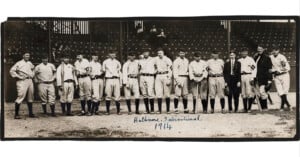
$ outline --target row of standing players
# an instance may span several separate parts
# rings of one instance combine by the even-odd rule
[[[251,111],[251,106],[256,96],[263,112],[268,109],[267,101],[268,95],[267,90],[270,86],[273,79],[277,90],[281,98],[281,111],[286,103],[288,108],[290,108],[287,98],[290,80],[289,75],[290,66],[286,59],[286,57],[279,53],[279,47],[274,47],[270,56],[266,55],[263,48],[258,45],[256,54],[253,58],[249,56],[246,48],[241,51],[241,58],[237,60],[235,52],[230,52],[229,59],[225,62],[219,58],[218,52],[212,52],[212,58],[206,61],[202,60],[200,53],[193,53],[194,60],[190,63],[185,56],[186,54],[183,50],[179,51],[178,56],[173,62],[165,55],[162,49],[157,49],[157,57],[150,57],[149,52],[145,51],[142,59],[136,61],[135,56],[132,52],[128,54],[128,59],[122,68],[120,62],[116,59],[116,52],[109,52],[109,58],[104,61],[102,66],[98,60],[98,56],[93,56],[90,62],[81,55],[78,55],[74,66],[69,63],[69,56],[64,56],[60,65],[56,69],[54,65],[48,62],[48,58],[44,57],[41,64],[35,66],[29,61],[30,53],[24,53],[23,59],[16,63],[10,70],[11,77],[16,78],[17,93],[18,93],[15,103],[15,119],[20,119],[19,112],[20,105],[27,95],[27,101],[29,117],[36,117],[33,113],[32,109],[33,95],[33,79],[38,85],[38,92],[42,102],[43,113],[47,114],[46,105],[50,103],[51,115],[56,117],[55,110],[55,89],[54,85],[55,81],[59,91],[62,113],[68,116],[72,116],[71,109],[75,88],[79,88],[79,93],[81,105],[81,111],[80,115],[89,115],[98,114],[100,102],[102,99],[104,90],[106,95],[105,100],[106,110],[105,114],[109,115],[111,100],[115,100],[117,110],[117,114],[121,114],[120,109],[120,90],[123,84],[128,113],[131,114],[131,96],[133,95],[135,99],[135,113],[139,114],[140,91],[143,97],[146,111],[144,113],[154,113],[154,98],[157,98],[158,109],[157,113],[162,113],[162,102],[164,97],[166,104],[166,112],[170,114],[170,95],[172,82],[171,79],[174,78],[175,95],[174,100],[175,113],[179,113],[178,106],[179,102],[179,98],[182,98],[184,113],[189,113],[188,106],[188,85],[190,82],[193,98],[193,113],[196,113],[197,99],[200,96],[203,113],[208,113],[208,100],[210,100],[211,113],[214,113],[215,99],[217,95],[220,100],[221,108],[221,112],[225,114],[225,95],[228,95],[228,104],[229,112],[233,112],[232,103],[232,97],[234,101],[234,112],[238,111],[240,93],[243,100],[244,112]]]

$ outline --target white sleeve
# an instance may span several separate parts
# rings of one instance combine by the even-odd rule
[[[128,73],[127,68],[128,70],[128,66],[127,62],[123,65],[122,74],[123,78],[122,76],[123,84],[127,84],[128,78]]]

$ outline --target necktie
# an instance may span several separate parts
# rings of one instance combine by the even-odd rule
[[[234,60],[231,60],[231,75],[235,74],[234,73],[233,71],[234,65]]]

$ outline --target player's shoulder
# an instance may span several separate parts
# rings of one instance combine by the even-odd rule
[[[189,63],[189,64],[193,64],[197,61],[193,60],[190,62]]]
[[[48,66],[54,67],[56,66],[52,63],[48,63]]]
[[[284,55],[281,53],[280,53],[277,55],[281,58],[286,58],[285,55]]]
[[[209,62],[213,61],[213,59],[208,59],[207,62]]]

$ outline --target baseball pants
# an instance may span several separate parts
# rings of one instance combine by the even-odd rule
[[[129,87],[124,87],[124,91],[125,97],[126,99],[130,99],[131,97],[131,93],[133,93],[135,99],[139,99],[140,95],[139,91],[138,80],[137,78],[128,78],[127,86]]]
[[[246,75],[242,75],[241,78],[241,94],[242,98],[253,98],[254,96],[253,86],[250,84],[251,78],[252,78],[250,74]]]
[[[82,77],[84,78],[80,78],[78,79],[79,87],[79,92],[80,100],[90,100],[91,98],[91,81],[90,77]]]
[[[112,100],[113,98],[114,95],[114,99],[117,101],[119,101],[120,97],[120,80],[118,78],[114,78],[112,79],[106,79],[105,84],[105,88],[106,100]]]
[[[288,94],[288,93],[290,86],[290,76],[287,72],[286,74],[275,76],[274,80],[275,86],[279,95],[282,96],[280,95]]]
[[[182,96],[183,98],[187,98],[188,94],[188,77],[181,77],[179,76],[177,80],[177,84],[175,86],[175,98],[178,98]]]
[[[208,85],[207,79],[204,79],[199,82],[192,81],[191,85],[192,87],[192,94],[194,98],[198,98],[199,95],[201,100],[205,100],[207,99],[207,95]]]
[[[170,97],[170,90],[171,82],[169,77],[165,74],[159,74],[161,75],[157,75],[155,81],[155,89],[156,97],[159,98],[166,97]]]
[[[154,90],[154,76],[140,76],[140,86],[141,92],[144,98],[150,98],[150,99],[155,97]]]
[[[62,88],[63,88],[61,92],[61,96],[60,101],[62,103],[72,103],[74,95],[74,83],[72,82],[64,82]]]
[[[24,80],[19,80],[16,82],[17,94],[17,99],[15,101],[18,105],[19,103],[20,105],[25,98],[27,93],[27,101],[28,103],[32,103],[34,99],[34,88],[32,79],[26,79]]]
[[[215,98],[217,96],[220,98],[224,98],[225,96],[224,94],[225,82],[223,77],[209,77],[209,97],[211,98]]]
[[[55,90],[54,85],[53,83],[49,84],[42,83],[38,84],[38,90],[41,101],[42,99],[42,104],[48,104],[46,103],[55,104]]]
[[[91,81],[92,87],[92,98],[93,102],[96,102],[101,101],[102,97],[103,97],[104,83],[103,79],[96,79]]]

